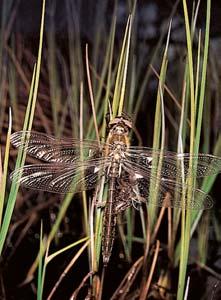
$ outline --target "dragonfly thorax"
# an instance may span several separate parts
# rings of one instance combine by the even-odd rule
[[[105,155],[111,157],[112,161],[112,162],[119,163],[121,162],[122,158],[125,158],[125,152],[129,146],[129,142],[128,135],[129,131],[127,126],[121,121],[118,123],[114,124],[110,130],[108,135],[107,142],[108,145],[105,150]]]
[[[108,156],[111,160],[111,162],[108,169],[108,172],[107,172],[110,177],[119,177],[121,174],[122,166],[122,162],[125,158],[125,153],[127,146],[126,144],[121,141],[115,141],[108,150]]]
[[[124,159],[125,157],[125,152],[127,147],[126,146],[123,142],[119,141],[118,142],[114,142],[111,148],[111,150],[108,155],[112,158],[112,161],[117,162],[119,163],[123,157]]]

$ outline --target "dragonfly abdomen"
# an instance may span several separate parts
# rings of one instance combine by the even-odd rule
[[[102,251],[103,261],[104,265],[107,265],[109,261],[111,254],[115,237],[115,229],[117,220],[116,211],[116,204],[114,201],[114,196],[113,198],[114,191],[114,187],[116,179],[112,178],[110,182],[109,190],[108,195],[108,199],[106,203],[105,208],[103,220],[102,242]]]

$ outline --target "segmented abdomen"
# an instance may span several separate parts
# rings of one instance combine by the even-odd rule
[[[114,200],[114,188],[115,178],[112,178],[110,184],[108,195],[108,199],[106,203],[105,208],[103,220],[102,242],[102,251],[103,261],[104,265],[107,265],[109,261],[111,254],[115,237],[115,230],[117,218],[116,213],[116,204]]]

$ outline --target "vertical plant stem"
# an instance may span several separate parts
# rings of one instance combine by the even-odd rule
[[[181,233],[181,252],[179,274],[178,288],[177,299],[179,300],[183,299],[185,284],[186,273],[188,261],[189,247],[190,241],[191,219],[191,211],[189,210],[185,211],[184,207],[182,210]],[[187,5],[185,0],[183,0],[183,6],[185,22],[186,30],[186,35],[188,55],[188,64],[190,87],[190,118],[191,122],[190,133],[190,154],[194,153],[195,124],[195,103],[194,80],[193,60],[192,51],[192,41],[190,28],[188,14]],[[192,195],[192,188],[194,185],[194,178],[190,177],[188,180],[189,186],[187,193],[187,201],[191,201]],[[193,173],[193,162],[190,157],[189,168],[189,172],[191,176]]]

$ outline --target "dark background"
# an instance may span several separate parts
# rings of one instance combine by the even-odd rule
[[[60,199],[57,195],[51,206],[41,211],[33,225],[29,228],[25,239],[23,239],[14,252],[14,244],[21,232],[16,232],[7,242],[1,263],[2,279],[6,289],[7,300],[33,299],[35,284],[21,285],[32,262],[38,251],[39,245],[39,229],[40,219],[53,221],[52,216],[57,213]],[[137,1],[136,19],[138,40],[138,44],[144,44],[147,50],[147,63],[150,50],[156,47],[161,32],[176,1]],[[41,0],[21,0],[12,2],[12,10],[15,14],[12,24],[9,28],[8,39],[10,40],[12,34],[22,37],[22,43],[36,56],[38,48],[39,31],[41,8]],[[101,1],[76,1],[76,7],[81,8],[76,10],[76,16],[80,21],[80,33],[83,49],[87,43],[93,48],[93,23],[99,21],[99,10],[102,9]],[[192,288],[188,299],[220,299],[218,293],[221,289],[220,281],[205,272],[199,272],[198,268],[193,264],[189,271],[193,279],[191,283]],[[65,57],[68,51],[66,8],[65,4],[67,0],[62,1],[47,1],[45,29],[47,33],[50,22],[50,13],[49,6],[55,5],[55,13],[54,11],[56,37],[58,45]],[[143,101],[136,125],[142,137],[148,129],[149,137],[146,143],[150,144],[152,140],[152,133],[155,106],[153,104],[156,98],[157,79],[153,76],[148,84],[148,100]],[[76,204],[68,210],[67,216],[60,230],[62,231],[58,249],[78,238],[78,232],[82,230],[82,224],[78,217],[82,205]],[[59,289],[54,299],[69,299],[63,297],[81,282],[83,270],[87,268],[86,260],[84,256],[75,266],[75,270],[68,275]],[[117,256],[121,246],[115,245],[113,256],[113,264],[109,268],[109,276],[110,284],[105,287],[106,295],[112,293],[128,266],[126,262],[118,260]],[[170,46],[175,47],[186,47],[182,1],[178,6],[173,22]],[[210,38],[214,48],[219,47],[221,30],[220,22],[221,18],[221,2],[212,0],[211,23]],[[73,250],[61,256],[56,260],[56,264],[48,267],[45,289],[47,295],[51,287],[73,255]],[[33,192],[31,191],[28,202],[16,208],[12,221],[15,222],[20,218],[32,207],[43,199],[51,200],[51,195]],[[116,44],[121,42],[122,36],[129,11],[126,1],[119,1],[117,12],[117,37]],[[221,272],[220,246],[214,239],[211,232],[211,244],[210,264],[217,272]],[[212,120],[211,146],[221,127],[220,103],[216,103]],[[179,55],[179,51],[171,54],[170,60],[169,81],[176,91],[177,83],[183,79],[176,78],[170,81],[174,73],[173,67]],[[100,21],[102,26],[110,27],[114,4],[111,0],[105,9],[106,19]],[[203,30],[205,26],[206,1],[201,1],[197,26]],[[211,193],[216,201],[217,214],[220,209],[218,201],[220,190],[220,177]],[[50,221],[44,221],[44,230],[49,232],[51,226]],[[135,47],[136,55],[141,55],[141,48]],[[192,9],[192,0],[188,6],[190,16]],[[168,141],[168,146],[174,147],[174,141]],[[119,272],[116,273],[114,264],[118,264]],[[0,1],[0,11],[2,11],[4,1]],[[135,258],[142,254],[136,249]],[[149,120],[144,119],[148,111]],[[175,279],[178,273],[177,269],[174,274]],[[43,50],[44,59],[47,60],[46,55]],[[46,40],[43,47],[47,48]],[[37,123],[36,128],[42,128]],[[160,58],[156,65],[161,63]],[[206,279],[208,284],[204,286]],[[20,96],[26,97],[25,93]],[[58,245],[54,245],[55,250]]]

